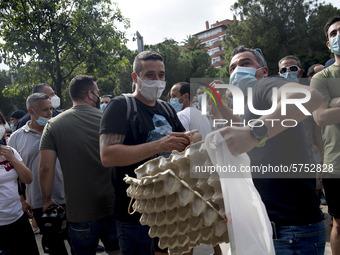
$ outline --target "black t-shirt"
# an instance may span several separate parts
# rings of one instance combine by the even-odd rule
[[[126,114],[127,112],[127,103],[124,96],[118,96],[111,100],[104,112],[101,123],[101,128],[100,133],[112,133],[126,135],[123,144],[128,145],[136,145],[158,140],[172,132],[184,132],[185,130],[180,122],[174,109],[172,108],[174,119],[166,113],[164,109],[158,102],[153,106],[148,106],[144,104],[137,99],[135,99],[137,106],[137,117],[133,127],[137,132],[137,136],[133,136],[132,128],[128,123]],[[139,222],[140,214],[136,213],[130,216],[127,212],[130,199],[126,194],[126,190],[129,186],[123,180],[126,174],[132,177],[136,177],[134,170],[143,163],[151,159],[149,158],[132,165],[121,167],[115,167],[113,178],[116,196],[115,207],[115,216],[119,221]],[[170,155],[161,153],[152,157],[164,156],[166,157]]]
[[[288,180],[287,172],[280,176],[280,173],[270,174],[253,174],[253,181],[266,207],[270,220],[275,222],[279,225],[305,225],[321,221],[322,217],[315,191],[315,172],[309,177],[314,179],[300,178],[296,178],[298,173],[290,173]],[[267,141],[265,146],[260,148],[256,147],[248,153],[251,160],[251,165],[256,166],[284,166],[291,167],[291,164],[300,164],[309,163],[306,140],[303,127],[300,123],[295,127],[289,128]],[[272,105],[272,90],[274,87],[278,88],[287,83],[287,80],[279,77],[269,77],[261,80],[254,86],[253,95],[253,104],[255,109],[260,110],[270,109]],[[250,112],[248,107],[246,107],[244,117],[246,122],[251,119],[256,119],[260,117]],[[265,122],[268,126],[272,125],[271,122]],[[281,125],[281,122],[275,122],[275,125]]]

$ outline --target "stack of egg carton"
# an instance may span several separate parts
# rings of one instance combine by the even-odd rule
[[[159,237],[159,248],[168,248],[169,254],[181,254],[190,251],[190,249],[200,245],[205,244],[214,246],[223,242],[228,242],[228,236],[227,225],[221,188],[218,174],[201,174],[194,178],[190,175],[195,175],[195,165],[208,166],[212,165],[203,142],[199,142],[190,146],[183,152],[173,151],[169,158],[160,157],[150,160],[135,170],[137,178],[127,177],[124,180],[130,185],[127,191],[127,195],[135,199],[132,208],[142,214],[140,220],[141,224],[150,226],[149,236],[154,237]]]

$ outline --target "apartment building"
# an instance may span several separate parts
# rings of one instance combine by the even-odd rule
[[[193,35],[200,41],[200,43],[205,45],[205,49],[211,58],[211,62],[212,66],[216,68],[220,68],[225,67],[224,53],[222,43],[223,38],[227,29],[227,25],[237,20],[235,16],[233,20],[226,19],[222,21],[218,21],[210,26],[208,21],[205,22],[206,28],[204,31],[197,33]],[[243,18],[241,15],[241,21]]]

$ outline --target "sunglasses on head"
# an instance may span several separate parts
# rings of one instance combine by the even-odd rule
[[[288,67],[284,67],[280,69],[280,73],[282,74],[286,73],[289,69],[290,72],[296,72],[300,70],[300,68],[298,66],[294,65]]]

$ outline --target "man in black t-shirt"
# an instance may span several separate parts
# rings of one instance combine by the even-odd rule
[[[325,229],[314,186],[315,179],[299,178],[307,176],[293,173],[285,173],[283,170],[294,169],[301,164],[310,167],[306,150],[306,143],[303,128],[299,123],[306,117],[305,113],[300,109],[304,108],[311,113],[321,104],[322,98],[317,91],[307,86],[292,82],[280,77],[268,77],[268,69],[263,55],[258,51],[240,46],[233,51],[229,69],[231,75],[230,83],[241,88],[247,88],[251,86],[253,90],[251,104],[247,103],[244,114],[244,126],[240,127],[235,126],[223,128],[221,132],[232,154],[237,155],[247,152],[251,161],[251,166],[264,167],[280,170],[273,173],[252,173],[254,183],[266,207],[273,229],[274,246],[277,254],[323,254],[325,245]],[[283,100],[282,93],[290,100],[302,100],[305,96],[301,90],[311,95],[310,100],[302,104],[299,109],[293,104],[287,104],[286,113],[282,115],[281,111],[287,101]],[[259,114],[268,109],[264,116]],[[235,94],[234,96],[234,108],[235,106]],[[277,94],[272,92],[277,90]],[[288,89],[290,93],[285,93]],[[314,177],[315,173],[310,176]]]
[[[115,205],[115,216],[117,220],[117,227],[119,242],[122,255],[129,254],[150,255],[154,253],[153,241],[148,235],[149,226],[142,226],[139,222],[140,214],[129,215],[127,211],[130,200],[127,196],[126,191],[128,186],[123,180],[126,174],[135,177],[134,170],[140,165],[150,159],[159,155],[168,156],[173,150],[182,151],[190,142],[188,135],[184,134],[185,129],[181,124],[173,108],[168,107],[174,113],[172,118],[158,100],[162,93],[165,87],[165,69],[162,56],[157,53],[149,51],[145,51],[138,54],[134,60],[132,78],[135,86],[135,90],[133,96],[137,106],[137,117],[135,122],[131,123],[127,117],[127,104],[128,102],[124,96],[115,97],[108,105],[105,111],[101,122],[100,139],[100,148],[101,160],[104,166],[115,166],[113,181],[115,189],[116,198]],[[133,135],[136,131],[137,135]]]

